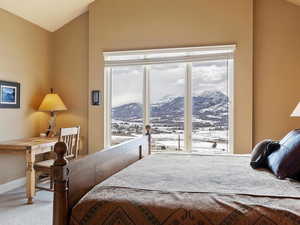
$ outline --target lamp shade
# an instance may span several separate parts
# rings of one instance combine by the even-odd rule
[[[294,110],[291,115],[291,117],[300,117],[300,102],[299,102]]]
[[[60,98],[58,94],[50,93],[45,96],[39,108],[39,111],[44,111],[51,112],[62,111],[67,110],[67,109],[61,98]]]

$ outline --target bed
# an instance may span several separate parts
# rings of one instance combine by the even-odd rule
[[[300,224],[300,183],[292,180],[278,180],[267,170],[253,170],[249,165],[249,156],[235,155],[213,155],[163,154],[156,154],[150,155],[150,133],[148,135],[105,150],[75,163],[67,163],[63,158],[64,147],[62,143],[58,144],[55,150],[58,154],[58,158],[55,164],[54,225],[212,225],[253,225],[285,225]]]

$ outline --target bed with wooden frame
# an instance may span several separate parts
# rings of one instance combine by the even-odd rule
[[[213,155],[165,154],[151,154],[151,139],[150,128],[148,125],[146,135],[106,149],[76,161],[68,163],[64,156],[66,149],[65,143],[57,143],[55,147],[57,158],[54,164],[54,190],[53,225],[291,225],[300,224],[300,183],[292,180],[278,180],[267,170],[254,170],[249,167],[249,156],[234,155]]]
[[[69,222],[71,211],[74,206],[81,198],[83,196],[95,186],[107,178],[147,155],[151,154],[151,141],[150,126],[146,126],[146,135],[116,146],[111,147],[73,162],[68,163],[65,156],[67,150],[66,145],[62,142],[58,142],[55,146],[54,150],[57,156],[56,160],[53,167],[54,171],[54,191],[53,214],[53,225],[67,225]]]

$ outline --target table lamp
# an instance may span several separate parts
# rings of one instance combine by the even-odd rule
[[[51,113],[51,117],[48,123],[49,123],[49,128],[48,128],[46,133],[48,137],[51,137],[56,135],[56,112],[61,111],[63,111],[67,110],[67,109],[61,98],[60,98],[58,94],[53,93],[53,89],[51,87],[51,93],[47,94],[44,98],[40,106],[39,107],[39,111],[49,112]]]
[[[290,116],[293,117],[300,117],[300,102],[299,102],[294,110]]]

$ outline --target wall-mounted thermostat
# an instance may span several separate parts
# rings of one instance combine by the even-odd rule
[[[91,97],[92,99],[92,105],[100,105],[101,103],[101,92],[98,90],[93,90],[92,93]]]

